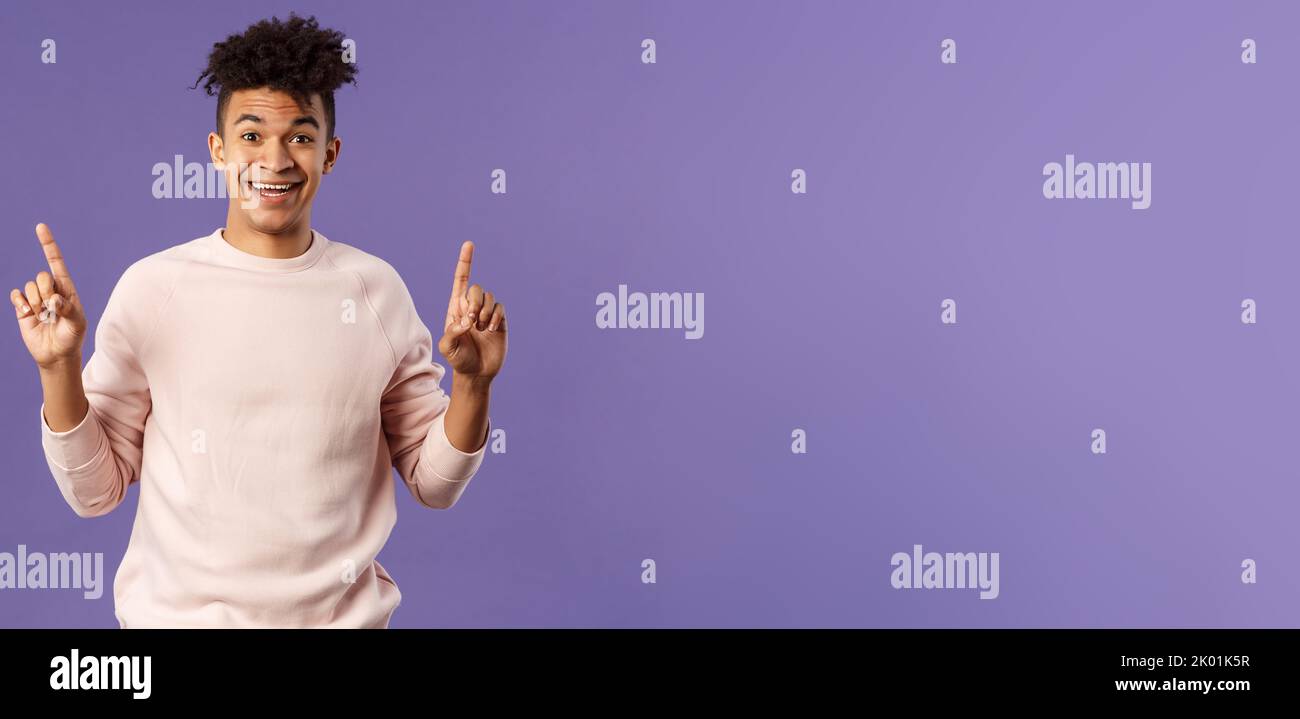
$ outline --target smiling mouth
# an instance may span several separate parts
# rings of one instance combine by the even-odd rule
[[[261,197],[269,199],[281,198],[296,190],[301,184],[301,182],[282,183],[276,183],[256,182],[250,181],[245,184],[259,193]]]

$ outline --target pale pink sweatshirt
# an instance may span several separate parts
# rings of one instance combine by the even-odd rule
[[[483,461],[485,444],[472,454],[458,450],[447,438],[443,422],[450,399],[439,385],[446,369],[433,361],[434,342],[398,272],[384,260],[315,232],[308,251],[291,259],[271,259],[247,253],[227,243],[222,229],[146,257],[128,267],[112,292],[96,330],[94,351],[82,374],[90,411],[77,428],[53,433],[41,412],[42,441],[49,467],[66,501],[82,518],[103,515],[121,503],[131,483],[139,482],[140,496],[131,537],[114,583],[115,613],[121,627],[386,627],[402,595],[376,557],[396,523],[393,466],[415,499],[429,508],[451,508]]]

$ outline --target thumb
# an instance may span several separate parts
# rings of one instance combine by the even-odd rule
[[[46,303],[46,307],[51,310],[53,315],[70,319],[76,319],[77,312],[73,302],[69,301],[66,297],[58,293],[54,293],[47,298]],[[43,318],[46,313],[42,313]]]
[[[85,321],[77,302],[71,300],[60,294],[56,293],[47,298],[47,303],[52,309],[53,314],[49,318],[51,322],[60,317],[68,320],[67,327],[72,333],[79,336],[83,334]],[[46,313],[42,311],[41,316],[45,317]]]
[[[46,323],[52,322],[59,316],[66,316],[67,310],[67,304],[60,295],[56,293],[45,298],[42,306],[38,311],[38,317],[41,322]]]
[[[462,320],[467,319],[463,316],[461,320],[455,321],[447,327],[443,337],[439,343],[439,351],[445,356],[451,354],[459,345],[462,336],[469,331],[472,324]]]

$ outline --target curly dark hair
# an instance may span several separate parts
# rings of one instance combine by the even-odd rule
[[[338,31],[320,28],[314,16],[303,18],[291,12],[288,20],[283,22],[276,17],[253,24],[240,35],[231,35],[223,42],[215,43],[208,59],[208,64],[191,90],[206,78],[204,89],[208,95],[218,94],[216,119],[218,134],[223,132],[224,114],[232,92],[243,89],[268,88],[290,94],[301,108],[308,108],[312,93],[320,93],[326,117],[327,137],[333,139],[335,127],[334,91],[346,83],[355,84],[356,64],[342,60],[344,34]]]

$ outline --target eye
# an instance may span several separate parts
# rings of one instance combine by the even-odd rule
[[[256,133],[250,131],[245,133],[241,134],[241,139],[252,142],[256,140]]]
[[[311,142],[312,138],[310,136],[303,134],[299,134],[292,139],[295,141],[301,139],[305,142]],[[298,144],[303,144],[302,142]]]

